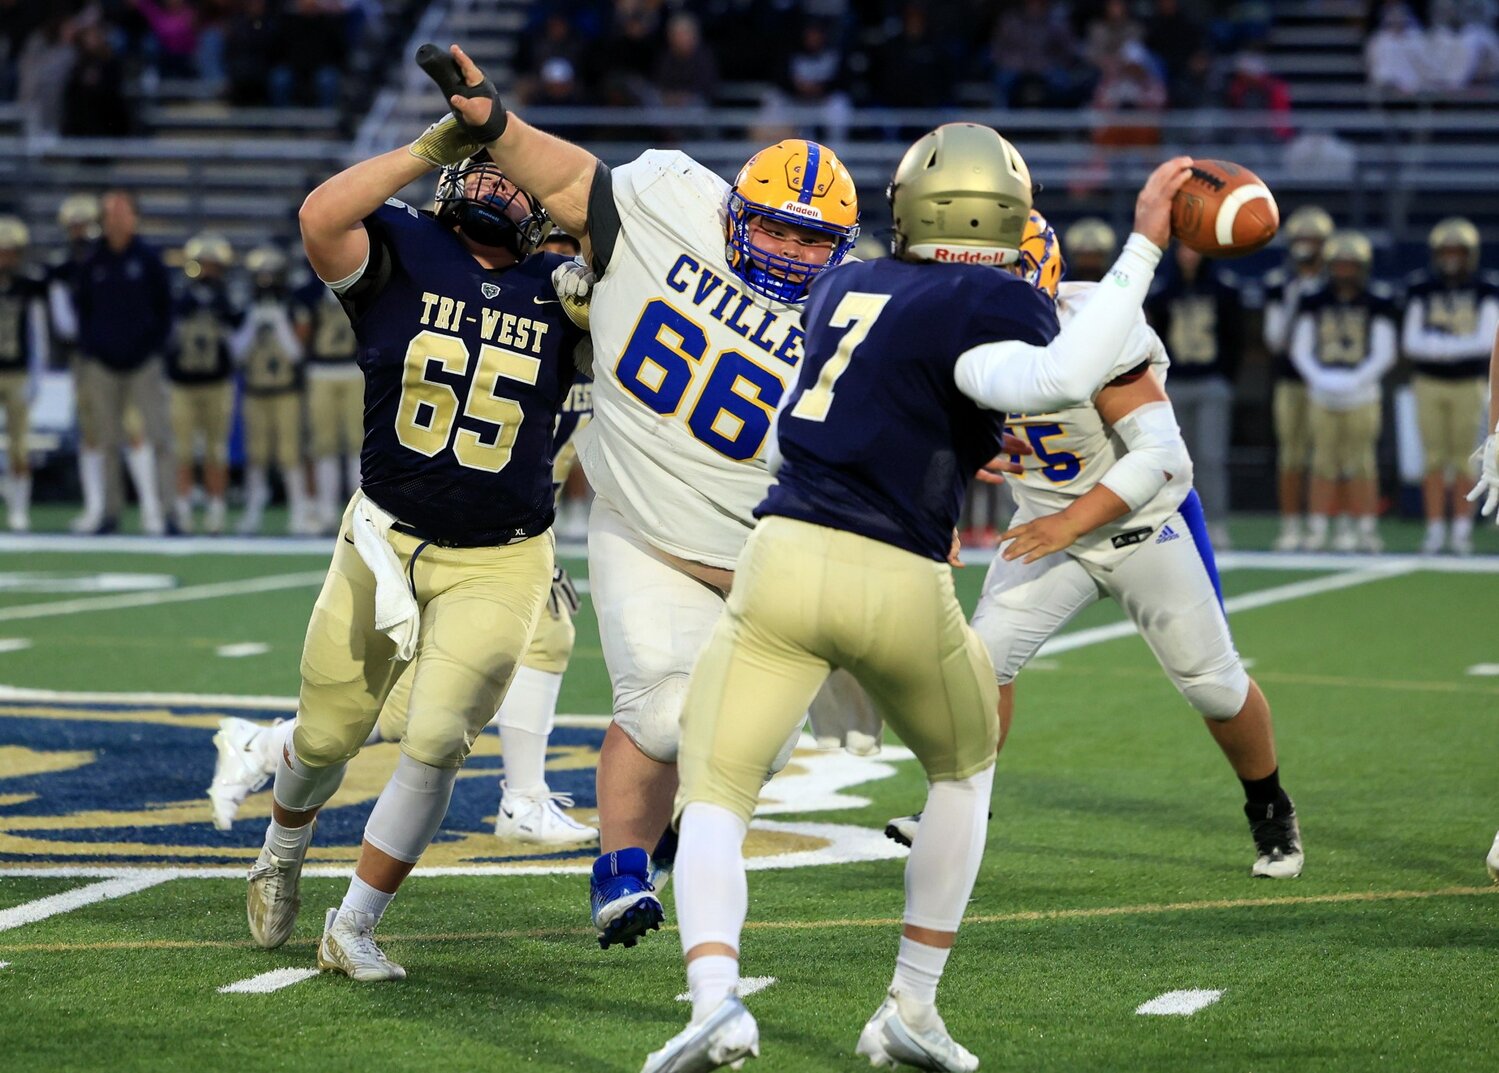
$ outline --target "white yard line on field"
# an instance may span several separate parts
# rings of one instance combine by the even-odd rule
[[[182,588],[99,596],[0,608],[0,622],[62,616],[83,612],[116,610],[215,599],[223,597],[319,586],[326,579],[326,571],[299,572],[188,586]]]
[[[130,895],[175,878],[174,873],[165,870],[157,871],[136,870],[130,873],[19,905],[0,911],[0,932],[30,924],[95,903]]]
[[[26,650],[32,647],[32,641],[24,638],[4,638],[0,640],[0,653],[6,653],[22,651]]]
[[[1383,562],[1360,569],[1246,593],[1226,600],[1224,606],[1227,613],[1250,610],[1405,575],[1419,569],[1419,565],[1396,562]],[[1106,641],[1136,635],[1137,629],[1131,621],[1118,622],[1062,634],[1045,643],[1038,652],[1043,656],[1052,656]]]
[[[1167,992],[1139,1006],[1134,1012],[1139,1015],[1172,1016],[1189,1016],[1219,1001],[1224,994],[1223,990],[1209,990],[1188,989]]]
[[[219,994],[262,994],[277,991],[314,977],[320,973],[318,969],[292,968],[283,968],[264,973],[217,988]]]
[[[1465,673],[1470,676],[1499,676],[1499,663],[1481,663],[1468,667]]]
[[[764,990],[777,982],[777,978],[773,976],[757,976],[753,977],[741,977],[738,982],[737,995],[742,998],[750,996]],[[685,992],[676,996],[676,1002],[691,1002],[690,992]]]
[[[216,654],[223,658],[242,658],[265,654],[270,650],[270,645],[259,642],[241,642],[221,645],[216,648]]]

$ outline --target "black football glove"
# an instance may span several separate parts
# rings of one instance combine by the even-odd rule
[[[453,112],[459,124],[473,140],[485,144],[500,138],[508,122],[508,114],[501,103],[494,82],[485,76],[477,85],[467,85],[457,62],[450,53],[429,42],[419,47],[416,54],[416,62],[434,81],[444,94],[444,100],[451,104],[451,97],[455,95],[471,99],[487,98],[493,102],[489,119],[482,125],[469,124],[455,107]]]
[[[555,566],[549,598],[549,609],[554,618],[561,616],[564,604],[570,614],[576,614],[580,605],[580,598],[576,587],[563,567]]]

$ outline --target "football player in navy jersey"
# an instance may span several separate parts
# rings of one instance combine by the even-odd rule
[[[373,807],[353,881],[341,907],[327,911],[317,964],[360,980],[393,980],[406,976],[376,945],[372,930],[442,823],[457,774],[474,739],[497,711],[545,605],[553,575],[552,439],[555,417],[574,380],[573,350],[582,334],[568,321],[549,279],[561,256],[530,256],[545,235],[549,222],[539,203],[512,185],[447,116],[409,146],[366,160],[330,178],[308,196],[299,214],[304,246],[312,267],[342,301],[357,335],[366,389],[361,488],[345,512],[330,570],[311,617],[304,646],[297,726],[275,772],[273,816],[261,854],[249,876],[248,919],[257,944],[273,949],[290,937],[299,907],[299,882],[317,811],[337,790],[346,763],[367,739],[396,678],[413,660],[409,717],[396,770]],[[440,166],[435,216],[392,199],[396,192]]]
[[[30,242],[29,229],[15,216],[0,216],[0,405],[6,416],[8,475],[3,489],[9,530],[19,532],[28,531],[31,479],[27,444],[33,375],[39,375],[47,362],[46,285],[43,279],[22,267]]]
[[[728,606],[692,676],[684,708],[677,815],[676,903],[693,1007],[691,1024],[646,1061],[643,1073],[714,1069],[758,1053],[758,1027],[737,996],[739,938],[748,906],[742,846],[763,782],[779,749],[833,668],[848,669],[922,764],[930,781],[926,815],[935,838],[917,840],[907,867],[905,929],[890,991],[860,1035],[856,1052],[876,1064],[956,1071],[977,1070],[978,1060],[949,1036],[935,1007],[935,992],[981,860],[999,731],[994,671],[981,641],[964,620],[947,562],[968,478],[1000,450],[1006,411],[1043,411],[1088,400],[1116,364],[1169,236],[1169,206],[1192,161],[1179,157],[1154,172],[1138,200],[1135,230],[1095,299],[1061,332],[1052,302],[1019,274],[1022,240],[1033,198],[1025,161],[995,130],[972,124],[947,124],[909,148],[889,185],[894,231],[892,259],[843,266],[814,284],[804,316],[807,354],[778,418],[778,479],[756,511],[760,520],[740,557]]]

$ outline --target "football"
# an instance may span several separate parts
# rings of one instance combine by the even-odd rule
[[[1187,246],[1209,257],[1235,257],[1250,254],[1266,246],[1276,234],[1280,221],[1278,207],[1272,194],[1258,176],[1243,166],[1223,160],[1196,160],[1192,166],[1191,175],[1174,197],[1171,220],[1173,235]]]

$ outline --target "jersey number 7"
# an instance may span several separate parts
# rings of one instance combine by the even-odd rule
[[[791,410],[791,417],[820,422],[825,421],[833,401],[835,384],[847,369],[855,349],[864,341],[891,295],[851,291],[840,300],[829,321],[829,328],[848,327],[835,352],[824,365],[814,385],[803,393]]]

